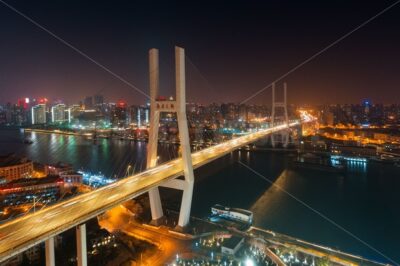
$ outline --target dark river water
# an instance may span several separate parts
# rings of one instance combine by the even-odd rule
[[[383,262],[390,262],[388,258],[400,262],[400,168],[390,165],[369,162],[364,164],[353,164],[345,174],[314,172],[306,170],[291,170],[287,165],[292,158],[286,154],[266,152],[252,152],[236,151],[195,171],[196,181],[192,209],[194,215],[202,217],[208,215],[213,204],[218,203],[229,206],[250,209],[255,213],[255,225],[319,244],[328,246]],[[23,144],[24,135],[19,130],[0,130],[0,155],[12,152],[42,163],[55,163],[59,161],[71,163],[77,170],[81,168],[95,172],[101,172],[108,176],[124,176],[130,163],[137,172],[145,167],[146,143],[112,140],[100,140],[95,143],[82,137],[48,134],[26,133],[33,141],[32,145]],[[160,161],[172,159],[177,155],[176,146],[160,146]],[[258,175],[237,162],[239,161],[251,167]]]

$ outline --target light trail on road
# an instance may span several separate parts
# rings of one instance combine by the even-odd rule
[[[168,162],[95,190],[56,204],[34,213],[29,214],[11,221],[0,226],[0,262],[1,262],[51,237],[61,233],[94,217],[128,200],[136,197],[146,192],[150,189],[156,187],[169,180],[177,177],[183,175],[182,159],[179,158]],[[292,127],[300,125],[299,120],[288,124],[283,124],[270,128],[260,130],[225,142],[205,149],[192,154],[193,167],[197,168],[225,155],[240,147],[254,142],[273,133]],[[304,122],[310,122],[307,118]]]

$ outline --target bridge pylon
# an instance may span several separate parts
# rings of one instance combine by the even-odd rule
[[[280,109],[283,110],[284,116],[284,118],[283,122],[287,125],[289,124],[289,121],[287,107],[287,85],[285,82],[283,85],[283,101],[276,101],[275,87],[275,83],[272,83],[272,102],[271,121],[271,125],[274,126],[277,119],[277,113],[276,111]],[[284,130],[279,133],[275,133],[271,135],[271,143],[273,147],[275,147],[277,142],[276,138],[278,134],[281,136],[281,140],[284,147],[287,147],[289,143],[289,128],[288,130]]]
[[[160,114],[162,112],[175,112],[177,115],[180,143],[182,154],[182,161],[183,165],[184,179],[176,179],[165,182],[161,186],[182,190],[183,193],[177,229],[183,230],[189,223],[194,181],[194,176],[189,137],[188,126],[186,114],[186,97],[185,92],[186,88],[185,75],[185,57],[184,48],[175,46],[175,65],[176,95],[175,100],[159,100],[159,56],[158,49],[150,49],[149,54],[150,93],[151,102],[150,105],[150,121],[149,138],[147,150],[147,169],[157,165],[157,157],[158,137]],[[153,224],[159,224],[164,218],[161,200],[158,187],[149,191],[150,204]]]

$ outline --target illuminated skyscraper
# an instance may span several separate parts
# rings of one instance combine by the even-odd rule
[[[114,125],[114,126],[123,127],[126,125],[127,119],[127,103],[123,100],[119,100],[116,105],[113,114],[112,121]]]
[[[38,124],[45,124],[46,122],[46,104],[42,103],[41,103],[32,107],[31,111],[32,119],[32,123],[33,125]]]
[[[51,107],[51,117],[52,123],[61,123],[69,120],[66,115],[66,107],[65,104],[58,104]],[[68,113],[67,113],[68,116],[70,114]]]
[[[363,115],[362,113],[362,120],[361,122],[363,126],[368,126],[370,123],[370,114],[372,106],[372,104],[370,100],[367,99],[362,102]]]
[[[136,117],[135,121],[138,127],[147,126],[149,125],[149,106],[138,106],[136,109]]]

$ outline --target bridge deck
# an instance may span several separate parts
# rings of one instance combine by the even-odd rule
[[[115,206],[146,192],[150,189],[159,185],[168,180],[181,175],[183,171],[182,166],[181,159],[176,159],[171,161],[126,178],[91,192],[77,196],[68,200],[58,203],[35,213],[28,214],[0,226],[0,262],[29,248],[49,238],[86,221],[94,217]],[[242,146],[246,145],[270,134],[287,128],[287,125],[280,125],[275,127],[261,130],[253,133],[248,134],[208,148],[192,154],[193,164],[195,169],[230,152]],[[296,126],[300,122],[291,122],[288,127]]]

